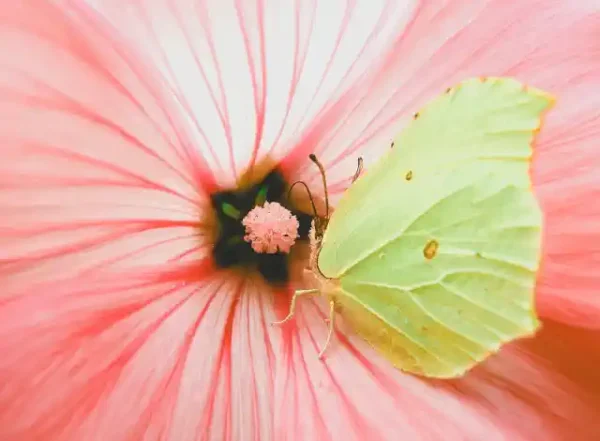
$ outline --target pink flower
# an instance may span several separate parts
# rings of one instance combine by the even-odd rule
[[[438,440],[583,441],[600,439],[600,234],[600,2],[555,0],[396,1],[392,0],[196,0],[93,0],[96,10],[77,0],[17,0],[0,2],[0,416],[1,441],[391,440]],[[464,78],[482,75],[513,76],[559,97],[537,143],[533,175],[547,219],[544,261],[538,291],[538,309],[545,327],[536,338],[514,343],[458,381],[428,381],[398,372],[350,333],[338,333],[324,361],[316,357],[327,332],[325,305],[319,299],[299,301],[297,317],[283,327],[268,326],[288,311],[290,281],[305,257],[301,246],[284,259],[258,260],[250,254],[221,253],[216,247],[250,246],[226,241],[215,232],[223,204],[239,196],[230,190],[271,179],[267,190],[301,179],[317,194],[321,177],[306,155],[315,152],[327,169],[333,200],[348,186],[360,155],[368,168],[415,112],[430,98]],[[302,204],[293,208],[303,237],[308,212]]]

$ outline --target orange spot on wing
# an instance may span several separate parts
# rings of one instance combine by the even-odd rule
[[[423,254],[426,259],[430,260],[434,258],[437,254],[437,252],[439,248],[439,244],[436,240],[432,239],[427,242],[423,250]]]

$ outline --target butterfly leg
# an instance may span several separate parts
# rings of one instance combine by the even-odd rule
[[[329,303],[330,306],[328,324],[328,335],[324,346],[321,350],[319,354],[319,359],[322,359],[328,346],[330,344],[335,326],[335,302],[331,299]]]
[[[295,315],[296,303],[297,297],[304,295],[310,295],[318,293],[320,289],[309,289],[307,290],[296,290],[293,295],[291,301],[290,310],[287,316],[282,320],[271,323],[271,325],[280,325],[285,323],[291,319]]]

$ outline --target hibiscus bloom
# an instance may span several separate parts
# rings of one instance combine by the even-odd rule
[[[0,5],[0,281],[0,437],[3,441],[74,440],[147,441],[240,440],[480,440],[543,441],[600,439],[600,383],[598,379],[600,326],[600,206],[596,202],[600,194],[600,2],[555,0],[400,1],[370,0],[171,0],[136,1],[18,0]],[[333,201],[349,184],[359,156],[370,166],[414,112],[435,95],[464,78],[483,75],[512,76],[558,97],[537,142],[532,174],[546,217],[543,269],[536,294],[544,329],[534,338],[513,343],[457,381],[428,381],[398,371],[350,332],[340,331],[324,361],[317,356],[327,333],[326,309],[319,299],[302,299],[294,320],[281,327],[268,326],[288,311],[291,285],[306,256],[301,247],[308,213],[302,201],[289,208],[299,215],[298,246],[284,260],[263,261],[248,254],[230,262],[217,233],[221,204],[250,188],[256,198],[269,178],[269,189],[301,179],[318,195],[320,174],[306,157],[314,152],[327,169]]]

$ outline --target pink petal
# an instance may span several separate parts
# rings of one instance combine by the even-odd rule
[[[340,122],[332,119],[331,107],[337,98],[348,101],[345,97],[350,89],[373,68],[404,27],[414,3],[391,0],[294,0],[284,4],[277,0],[246,1],[242,0],[183,0],[129,1],[126,7],[121,0],[94,0],[94,4],[140,49],[149,54],[168,80],[197,134],[197,143],[216,169],[224,185],[266,156],[281,157],[295,144],[308,142],[307,149],[319,151],[328,140],[316,139],[312,144],[306,132],[316,130],[313,126],[316,116],[331,131]]]
[[[600,336],[597,331],[585,331],[546,321],[543,331],[536,339],[515,344],[493,357],[461,380],[430,382],[400,373],[378,357],[360,341],[339,336],[328,351],[325,364],[316,357],[326,337],[326,326],[313,310],[308,309],[298,318],[297,326],[285,336],[283,352],[278,360],[276,398],[281,405],[275,406],[276,431],[274,440],[332,439],[359,440],[471,440],[562,441],[566,439],[593,441],[600,435],[597,413],[600,408],[600,383],[597,378],[597,364],[600,360],[600,353],[594,349]]]
[[[600,205],[594,202],[600,198],[600,94],[590,90],[598,90],[600,82],[593,86],[586,84],[575,86],[562,99],[562,105],[551,118],[538,143],[539,149],[534,162],[533,175],[546,217],[545,242],[546,251],[542,265],[542,275],[540,280],[538,309],[541,314],[568,323],[600,329],[600,235],[598,227],[600,223]],[[600,48],[597,53],[600,59]]]
[[[424,104],[447,88],[466,78],[474,76],[513,76],[522,81],[548,90],[563,100],[578,93],[578,87],[594,88],[599,82],[600,59],[597,32],[600,22],[600,3],[596,1],[569,3],[558,0],[543,1],[505,2],[501,0],[483,0],[467,3],[447,0],[435,2],[419,2],[406,26],[399,33],[394,44],[377,72],[366,78],[359,88],[352,89],[354,106],[340,106],[339,118],[345,136],[338,135],[325,153],[332,158],[328,164],[330,173],[337,174],[337,169],[345,167],[346,178],[354,170],[357,156],[363,155],[374,160],[378,157],[371,153],[374,149],[389,148],[389,142]],[[565,116],[564,110],[559,109],[548,123],[549,126],[573,123],[573,119]],[[319,139],[331,136],[331,129],[325,129]],[[585,108],[588,112],[595,105],[588,100]]]
[[[19,440],[141,439],[134,434],[146,430],[154,403],[160,400],[165,389],[178,387],[165,372],[176,371],[207,305],[213,302],[219,287],[226,290],[222,280],[213,281],[213,267],[207,256],[209,240],[202,236],[203,208],[215,181],[201,157],[193,149],[176,117],[177,113],[163,83],[83,4],[70,16],[52,1],[25,0],[0,4],[0,282],[0,440]],[[114,425],[120,411],[128,412],[131,418]],[[105,428],[107,437],[97,439],[99,426]]]
[[[324,364],[316,356],[326,332],[322,316],[309,302],[302,305],[296,321],[282,329],[267,326],[287,304],[286,296],[272,294],[258,281],[219,277],[205,258],[207,240],[195,235],[207,193],[214,185],[198,150],[214,170],[224,169],[223,182],[236,175],[219,154],[227,137],[210,132],[215,124],[201,125],[214,137],[203,143],[199,128],[192,135],[193,145],[177,120],[182,110],[211,119],[215,109],[194,113],[192,104],[170,102],[164,87],[144,66],[102,23],[79,4],[68,18],[48,2],[24,0],[0,6],[1,90],[0,150],[6,160],[0,167],[0,257],[3,288],[0,307],[0,439],[8,441],[151,440],[433,440],[437,439],[542,441],[593,440],[600,438],[597,332],[549,322],[538,339],[513,345],[460,381],[448,384],[422,381],[392,369],[361,342],[338,335]],[[376,79],[389,92],[398,86],[386,75],[402,73],[398,61],[384,59],[387,68],[372,76],[364,65],[353,74],[367,73],[359,82],[340,80],[322,90],[340,89],[339,93],[315,98],[319,105],[299,107],[300,116],[288,116],[290,126],[278,121],[267,146],[237,142],[225,157],[238,169],[276,144],[275,152],[283,156],[288,146],[273,140],[302,140],[295,154],[318,147],[340,181],[353,171],[355,157],[363,147],[374,153],[393,130],[387,119],[410,110],[394,98],[399,107],[381,105],[388,93],[364,95],[365,89],[348,87]],[[454,9],[413,23],[412,30],[460,29],[477,8],[469,4],[458,19]],[[477,26],[482,35],[496,23],[513,23],[504,3],[496,3],[489,19]],[[255,134],[262,115],[277,121],[278,110],[270,117],[251,96],[251,135]],[[100,130],[80,116],[80,108],[121,128],[115,133],[110,124]],[[385,109],[370,126],[373,136],[358,124],[362,105],[367,116]],[[563,89],[552,74],[544,80],[575,100],[568,71]],[[554,135],[569,139],[559,128],[581,109],[573,105],[569,119],[556,117]],[[170,75],[167,84],[194,95],[192,86]],[[544,1],[534,10],[547,20],[562,20],[543,9],[555,3]],[[405,95],[419,106],[419,76]],[[570,29],[580,46],[587,19]],[[347,114],[343,129],[332,134],[330,123]],[[406,54],[406,74],[414,74],[408,55],[418,53],[412,43]],[[589,57],[581,57],[580,73],[592,72]],[[554,42],[538,25],[526,34],[537,41],[534,31]],[[422,84],[422,95],[435,94],[436,84]],[[582,91],[589,97],[591,79],[582,79]],[[551,166],[538,172],[555,180]],[[570,224],[565,241],[579,233]],[[157,13],[151,25],[159,27],[163,16]],[[521,48],[513,42],[504,57]],[[135,22],[120,29],[139,31]],[[374,53],[380,54],[386,45],[374,45]],[[461,43],[478,42],[476,33]],[[166,14],[160,3],[146,2]],[[516,31],[530,28],[516,21]],[[238,160],[237,151],[252,152]],[[423,3],[421,15],[434,3]],[[432,68],[426,71],[455,78]],[[195,14],[178,14],[195,21]],[[326,148],[325,140],[341,149]],[[433,57],[423,49],[426,62]]]
[[[207,191],[214,188],[214,180],[200,157],[191,149],[184,133],[170,118],[175,115],[164,88],[137,59],[131,56],[124,45],[113,39],[105,26],[83,9],[78,17],[69,18],[51,3],[30,0],[1,6],[0,129],[2,161],[0,165],[0,270],[6,295],[33,282],[62,277],[100,268],[163,264],[183,253],[205,247],[197,237],[202,221],[200,208],[208,202]]]

